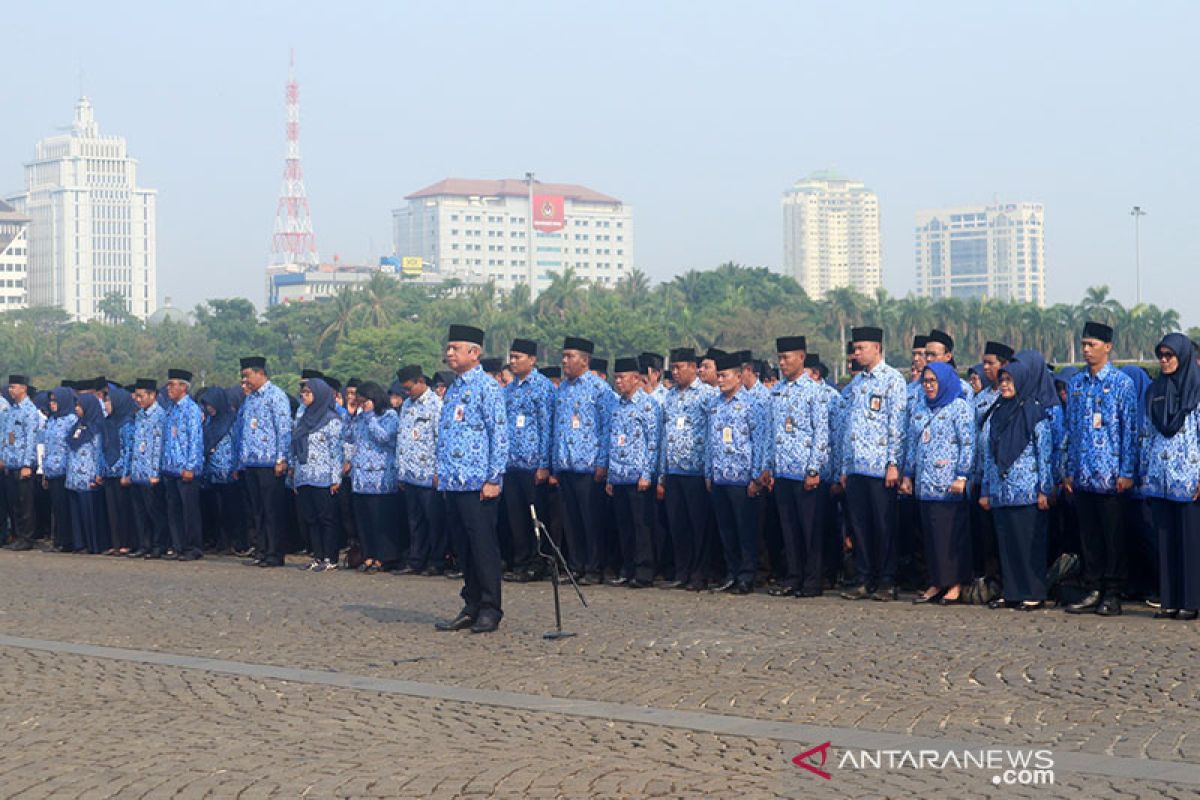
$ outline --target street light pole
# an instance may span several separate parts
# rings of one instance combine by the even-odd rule
[[[1140,218],[1148,213],[1140,207],[1135,205],[1132,209],[1130,213],[1134,218],[1135,222],[1135,264],[1136,286],[1136,305],[1141,305],[1141,276],[1140,253]]]
[[[536,298],[535,277],[534,246],[534,229],[533,225],[534,205],[534,189],[535,175],[532,171],[524,173],[528,186],[529,212],[527,222],[527,277],[531,301]]]

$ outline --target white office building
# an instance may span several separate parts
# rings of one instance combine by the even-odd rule
[[[17,212],[12,206],[0,201],[0,313],[23,308],[27,306],[27,266],[28,248],[27,235],[29,218]]]
[[[917,290],[920,295],[933,298],[954,297],[966,298],[977,297],[1045,305],[1044,207],[1040,203],[1021,202],[1002,204],[969,206],[919,211],[916,216],[915,247]]]
[[[796,183],[782,198],[784,237],[783,273],[794,278],[812,299],[819,300],[831,289],[849,287],[868,295],[882,284],[879,205],[877,196],[861,182],[825,171],[814,173]]]
[[[534,230],[530,217],[530,186],[525,180],[478,180],[449,178],[405,197],[407,205],[393,211],[395,256],[421,258],[425,274],[472,283],[493,281],[503,291],[529,281],[532,245],[533,296],[547,287],[553,274],[570,266],[583,280],[610,287],[633,269],[633,229],[632,208],[616,199],[579,185],[534,182],[534,196],[562,198],[562,228],[555,231]],[[549,216],[550,209],[537,208],[539,216]]]
[[[80,98],[70,132],[45,139],[37,144],[34,160],[25,165],[25,192],[11,199],[17,210],[28,216],[28,304],[36,306],[61,306],[76,320],[85,321],[102,317],[97,307],[109,293],[117,293],[125,297],[128,312],[143,320],[156,308],[155,190],[137,185],[137,162],[129,157],[124,137],[101,135],[88,98]]]

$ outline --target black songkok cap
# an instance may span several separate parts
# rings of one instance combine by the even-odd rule
[[[882,343],[883,337],[883,332],[881,328],[868,326],[866,327],[853,327],[851,330],[851,342],[875,342]]]
[[[155,379],[137,378],[133,386],[135,390],[139,389],[157,393],[157,383]]]
[[[423,372],[420,365],[413,364],[402,367],[397,373],[397,380],[402,383],[409,381],[414,381],[423,378]]]
[[[681,362],[690,361],[694,362],[696,359],[696,354],[694,348],[689,347],[673,348],[669,351],[669,355],[671,362]]]
[[[733,355],[737,357],[742,364],[752,363],[753,360],[752,351],[748,350],[740,350],[734,352]]]
[[[86,388],[96,391],[106,391],[108,387],[107,379],[103,376],[98,376],[90,381],[88,386]]]
[[[924,335],[915,335],[913,338],[911,349],[923,349],[929,341],[929,337]]]
[[[1009,346],[999,342],[993,341],[987,341],[985,345],[984,355],[994,355],[1003,360],[1011,360],[1014,354],[1014,350]]]
[[[509,352],[518,352],[533,357],[537,357],[537,343],[529,339],[515,338],[512,342]]]
[[[638,357],[640,371],[644,372],[649,368],[653,368],[660,371],[663,369],[664,361],[663,356],[659,354],[650,352],[642,352]]]
[[[357,390],[363,383],[359,378],[355,377],[351,377],[348,381],[346,385],[346,389],[353,389]]]
[[[503,362],[501,358],[495,357],[489,357],[481,360],[480,364],[484,371],[488,373],[497,373],[501,371],[503,367]]]
[[[736,354],[729,354],[725,351],[711,346],[701,358],[701,360],[713,360],[714,362],[722,356],[731,355],[736,359]]]
[[[316,378],[323,378],[324,376],[320,370],[306,368],[301,371],[301,380],[306,380]]]
[[[732,354],[722,353],[714,359],[715,366],[717,371],[721,371],[733,369],[740,369],[742,362],[736,353]]]
[[[846,355],[848,356],[853,355],[854,351],[853,341],[848,341],[846,345]]]
[[[807,350],[806,336],[784,336],[776,339],[776,352],[778,353]]]
[[[192,382],[193,375],[190,371],[179,369],[168,369],[168,380],[178,380],[190,383]]]
[[[341,381],[331,376],[322,376],[321,379],[335,392],[341,392],[342,387]]]
[[[803,367],[808,368],[817,368],[820,364],[820,357],[818,353],[806,353]]]
[[[485,333],[479,328],[467,325],[452,324],[449,328],[448,341],[463,341],[473,343],[477,345],[482,345]]]
[[[604,358],[592,358],[589,362],[589,368],[593,371],[600,373],[607,374],[608,372],[608,360]]]
[[[261,356],[253,356],[249,357],[240,358],[240,369],[256,369],[265,370],[266,366],[266,358]]]
[[[954,339],[947,333],[938,329],[932,329],[928,336],[927,343],[932,343],[936,342],[944,345],[948,351],[953,351],[954,347]]]
[[[564,337],[564,341],[561,350],[577,350],[591,355],[594,351],[594,343],[586,338],[571,336]]]
[[[448,386],[455,380],[455,374],[451,371],[439,371],[435,373],[434,380],[435,384],[438,383]]]
[[[19,374],[10,374],[8,378],[8,382],[10,385],[15,384],[23,385],[28,387],[30,383],[28,376]]]
[[[1110,343],[1113,336],[1113,328],[1105,324],[1093,321],[1087,321],[1083,330],[1082,338],[1091,338]]]
[[[619,357],[615,360],[614,369],[614,373],[631,372],[640,372],[639,359],[636,357]]]
[[[67,388],[75,391],[78,387],[78,382],[73,380],[67,379],[63,379],[60,384],[61,388]]]
[[[557,366],[548,366],[540,371],[543,375],[549,379],[556,379],[561,378],[561,367]]]

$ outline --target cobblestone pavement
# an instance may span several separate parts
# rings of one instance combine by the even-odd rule
[[[552,616],[549,585],[505,586],[506,619],[497,635],[436,634],[430,623],[458,611],[457,584],[446,579],[251,569],[221,558],[189,564],[4,551],[0,555],[0,634],[492,690],[968,742],[1198,764],[1200,626],[1152,620],[1141,610],[1116,619],[964,608],[731,596],[603,587],[589,590],[590,613],[566,595],[567,626],[580,636],[552,643],[540,639]],[[743,796],[907,797],[941,791],[955,797],[1196,797],[1200,786],[1056,770],[1053,787],[992,786],[988,772],[832,769],[828,782],[790,763],[802,746],[769,738],[704,733],[675,726],[638,724],[516,708],[232,675],[8,646],[0,659],[0,797],[374,797],[465,796],[544,797]]]

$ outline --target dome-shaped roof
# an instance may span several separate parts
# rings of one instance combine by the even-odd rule
[[[190,325],[194,323],[194,319],[191,313],[182,310],[175,307],[171,304],[171,298],[167,297],[162,305],[146,319],[147,325],[158,325],[166,321],[170,321],[174,323]]]

